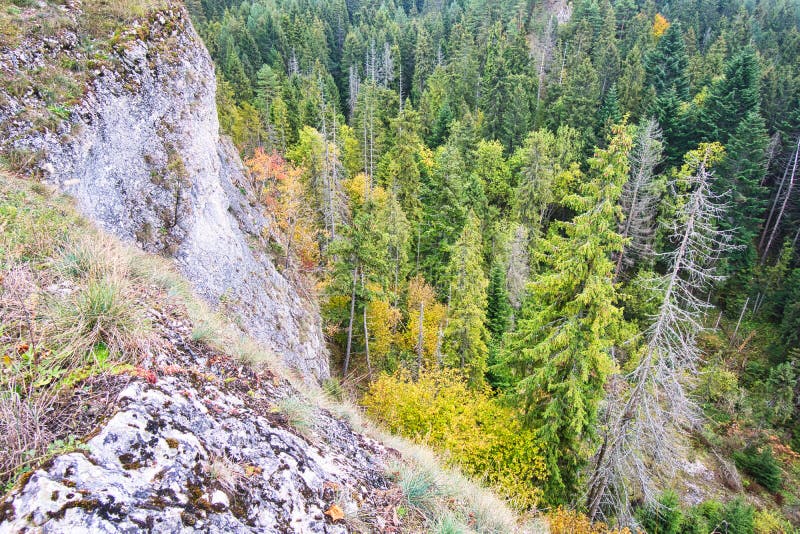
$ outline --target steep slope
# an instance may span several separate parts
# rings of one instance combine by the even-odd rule
[[[23,480],[23,484],[0,505],[0,532],[18,532],[42,526],[47,532],[128,532],[142,529],[154,532],[177,532],[183,529],[205,532],[346,532],[346,522],[323,513],[335,505],[354,518],[357,512],[373,521],[383,521],[377,515],[387,490],[392,486],[385,474],[388,457],[385,447],[359,434],[328,411],[315,406],[273,370],[244,365],[203,342],[193,341],[193,325],[185,310],[185,301],[158,290],[141,300],[152,332],[149,347],[158,347],[135,368],[116,374],[109,392],[110,415],[76,451],[59,456]],[[19,187],[2,180],[0,198]],[[113,256],[131,254],[120,247]],[[130,256],[129,260],[145,263],[145,258]],[[78,417],[67,409],[64,417]]]
[[[0,90],[0,122],[3,126],[2,152],[25,159],[25,171],[39,173],[42,179],[75,197],[81,212],[110,232],[147,250],[174,257],[178,266],[202,296],[236,316],[242,327],[308,378],[323,379],[329,376],[328,357],[315,303],[300,296],[292,285],[277,271],[267,255],[264,237],[270,234],[270,220],[247,199],[247,181],[238,155],[230,143],[220,137],[215,100],[216,84],[212,62],[181,6],[169,3],[117,31],[111,39],[94,39],[92,47],[108,50],[88,56],[80,25],[88,16],[76,2],[63,8],[31,9],[19,15],[23,23],[46,17],[62,17],[61,26],[45,39],[33,34],[0,53],[0,68],[6,81]],[[48,86],[37,87],[34,74],[62,64],[77,65],[82,77],[71,81],[83,88],[70,104],[49,97]],[[71,72],[55,72],[48,76],[78,77]],[[14,92],[14,88],[32,80],[31,88]]]
[[[156,0],[40,3],[0,9],[0,162],[19,176],[0,171],[0,489],[0,532],[418,532],[430,529],[507,533],[519,529],[506,505],[457,474],[442,471],[430,453],[372,429],[355,410],[324,395],[314,383],[330,374],[316,307],[275,269],[266,251],[270,217],[254,206],[238,154],[218,133],[213,67],[180,5]]]
[[[277,358],[238,331],[224,316],[212,313],[167,260],[140,251],[108,237],[74,212],[71,199],[31,181],[13,178],[0,171],[0,482],[9,490],[0,500],[0,533],[35,532],[422,532],[432,527],[484,532],[534,531],[532,527],[517,527],[513,514],[499,500],[458,475],[442,471],[428,452],[378,432],[362,420],[356,410],[333,400],[312,384],[286,379],[294,374]]]
[[[378,516],[387,492],[392,486],[385,473],[389,456],[385,447],[362,435],[302,394],[277,374],[282,367],[276,361],[269,367],[247,365],[219,350],[223,347],[236,348],[235,332],[226,339],[226,325],[202,310],[169,266],[126,249],[85,227],[76,238],[98,269],[114,268],[116,277],[127,280],[137,303],[130,313],[143,315],[144,328],[136,334],[147,341],[140,359],[130,354],[136,347],[128,345],[128,354],[117,355],[138,363],[136,367],[105,368],[89,361],[72,389],[63,380],[53,384],[69,401],[54,419],[80,417],[95,410],[94,391],[104,391],[106,421],[88,421],[87,430],[98,423],[83,444],[70,447],[22,481],[0,506],[0,532],[18,532],[42,526],[47,532],[128,532],[143,529],[154,532],[176,532],[184,529],[206,532],[346,532],[346,521],[323,513],[335,505],[352,520],[358,514],[383,527],[390,523]],[[50,194],[32,192],[29,185],[0,175],[0,224],[14,236],[22,235],[16,231]],[[29,295],[40,294],[42,300],[68,298],[93,282],[50,273],[56,278],[31,273],[28,278]],[[12,318],[18,309],[10,299],[2,299],[2,331],[14,332]],[[3,272],[2,296],[10,296],[21,261],[14,261],[15,267]],[[41,373],[36,367],[29,369],[12,354],[2,383],[16,372]],[[195,326],[201,321],[211,327],[219,342],[199,341]],[[37,345],[57,346],[42,325]],[[108,316],[105,330],[124,328],[123,321]],[[3,250],[15,250],[21,239],[3,239]],[[70,288],[66,295],[48,294],[53,285]],[[261,362],[268,358],[253,344],[248,349]],[[50,308],[37,310],[38,322],[46,323]],[[43,395],[34,387],[24,401]],[[64,200],[54,200],[60,210],[70,210]],[[22,428],[3,428],[7,432],[23,435]],[[76,360],[60,366],[71,369],[80,364]],[[52,223],[66,225],[73,221],[51,219]],[[51,281],[50,288],[39,287],[42,280]],[[11,337],[0,335],[4,347]],[[1,394],[0,403],[7,402],[8,394]],[[139,275],[130,270],[136,264]]]

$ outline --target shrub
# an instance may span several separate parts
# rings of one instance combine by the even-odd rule
[[[520,425],[513,410],[502,405],[486,392],[471,390],[457,373],[449,370],[424,372],[415,383],[406,371],[392,375],[382,374],[362,399],[368,414],[390,431],[429,445],[445,455],[449,462],[458,466],[467,474],[482,477],[484,482],[498,489],[500,493],[513,499],[519,507],[530,507],[536,505],[541,495],[540,486],[546,474],[535,436]]]
[[[667,491],[661,496],[656,504],[642,508],[639,513],[639,520],[642,526],[648,534],[678,534],[681,528],[682,514],[680,510],[678,497],[673,491]]]
[[[755,534],[782,534],[792,532],[792,526],[776,512],[766,510],[762,510],[755,513],[753,522]]]
[[[751,445],[746,448],[742,451],[738,451],[733,454],[733,458],[738,468],[744,471],[770,492],[775,492],[781,487],[781,470],[770,449],[766,446],[759,452],[755,446]]]
[[[753,534],[754,530],[754,508],[746,503],[740,497],[731,501],[725,506],[722,525],[717,529],[727,534]]]
[[[741,499],[734,499],[725,505],[713,500],[704,502],[686,512],[679,533],[684,534],[707,534],[711,533],[728,534],[754,534],[754,508],[746,503]]]
[[[705,397],[707,401],[716,403],[726,398],[738,389],[738,380],[736,374],[718,365],[708,365],[700,375],[700,382],[698,388],[698,392]]]
[[[546,517],[549,528],[550,534],[632,534],[628,528],[624,528],[620,530],[610,530],[606,524],[601,522],[591,522],[588,517],[583,514],[560,507],[555,510],[548,513]]]

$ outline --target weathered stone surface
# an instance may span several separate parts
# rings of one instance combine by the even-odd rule
[[[375,497],[390,486],[383,476],[385,451],[381,445],[360,435],[325,410],[310,408],[301,431],[292,426],[279,408],[288,397],[294,402],[305,402],[295,390],[269,373],[260,375],[220,357],[211,358],[180,352],[164,358],[160,368],[174,374],[162,372],[154,385],[143,380],[133,382],[119,394],[119,410],[87,443],[85,449],[56,457],[50,464],[36,471],[23,485],[5,498],[0,533],[33,532],[61,533],[184,532],[274,532],[327,533],[348,532],[344,521],[333,522],[323,513],[334,504],[353,513],[371,514]]]
[[[82,103],[71,110],[71,119],[57,131],[37,131],[14,121],[19,110],[36,105],[35,95],[20,99],[4,93],[2,101],[9,103],[0,114],[7,136],[0,149],[22,148],[40,155],[39,169],[44,178],[75,197],[81,211],[107,231],[138,244],[146,251],[172,256],[198,293],[217,306],[223,300],[227,314],[238,316],[244,329],[311,380],[329,377],[328,357],[316,304],[301,296],[269,259],[264,238],[270,232],[268,219],[248,197],[247,183],[240,158],[230,142],[220,138],[215,98],[216,84],[212,61],[183,10],[176,8],[148,22],[150,40],[131,39],[119,47],[116,70],[103,69],[94,76]],[[47,47],[31,51],[24,48],[0,54],[0,67],[47,62]],[[61,37],[68,44],[75,36],[67,33]]]

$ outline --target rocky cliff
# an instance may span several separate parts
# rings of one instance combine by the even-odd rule
[[[52,64],[77,64],[85,68],[79,83],[83,84],[82,95],[70,106],[48,103],[46,92],[34,86],[14,92],[12,82],[0,88],[0,118],[4,136],[1,151],[26,156],[26,172],[35,172],[75,198],[80,211],[106,230],[146,250],[172,257],[199,294],[234,317],[240,326],[308,378],[323,379],[329,376],[328,356],[315,303],[304,297],[276,270],[268,255],[264,238],[270,232],[268,214],[262,214],[248,195],[247,181],[237,151],[220,135],[215,100],[216,83],[212,61],[181,6],[168,5],[114,35],[102,60],[95,60],[68,23],[45,39],[33,35],[0,54],[0,70],[5,76],[45,69]],[[73,22],[84,16],[78,2],[68,3],[54,15]],[[56,121],[37,121],[36,110]]]

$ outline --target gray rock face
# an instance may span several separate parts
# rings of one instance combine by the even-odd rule
[[[171,324],[172,347],[155,362],[156,376],[132,381],[118,396],[119,409],[88,442],[84,449],[56,457],[0,502],[0,534],[22,532],[66,533],[203,532],[249,533],[253,532],[348,533],[347,523],[359,517],[374,517],[384,490],[390,486],[383,476],[385,448],[359,434],[324,410],[306,405],[301,418],[293,407],[306,402],[290,386],[267,371],[260,374],[215,354],[204,354],[201,346],[188,346],[189,326]],[[335,506],[345,517],[329,511]]]
[[[173,256],[198,293],[217,306],[224,303],[227,314],[237,316],[244,329],[308,378],[321,380],[329,376],[328,356],[315,303],[300,296],[292,285],[277,271],[267,255],[264,237],[269,234],[269,222],[247,195],[247,181],[238,155],[230,143],[220,138],[215,97],[216,85],[212,61],[184,12],[177,9],[149,22],[149,40],[132,39],[120,48],[116,71],[104,69],[94,76],[83,102],[72,110],[71,124],[64,131],[27,134],[15,140],[15,145],[43,154],[39,165],[45,179],[74,196],[81,211],[107,231],[139,245],[147,251]],[[0,57],[0,64],[18,64],[24,51],[12,51]],[[6,95],[8,112],[30,105]]]

